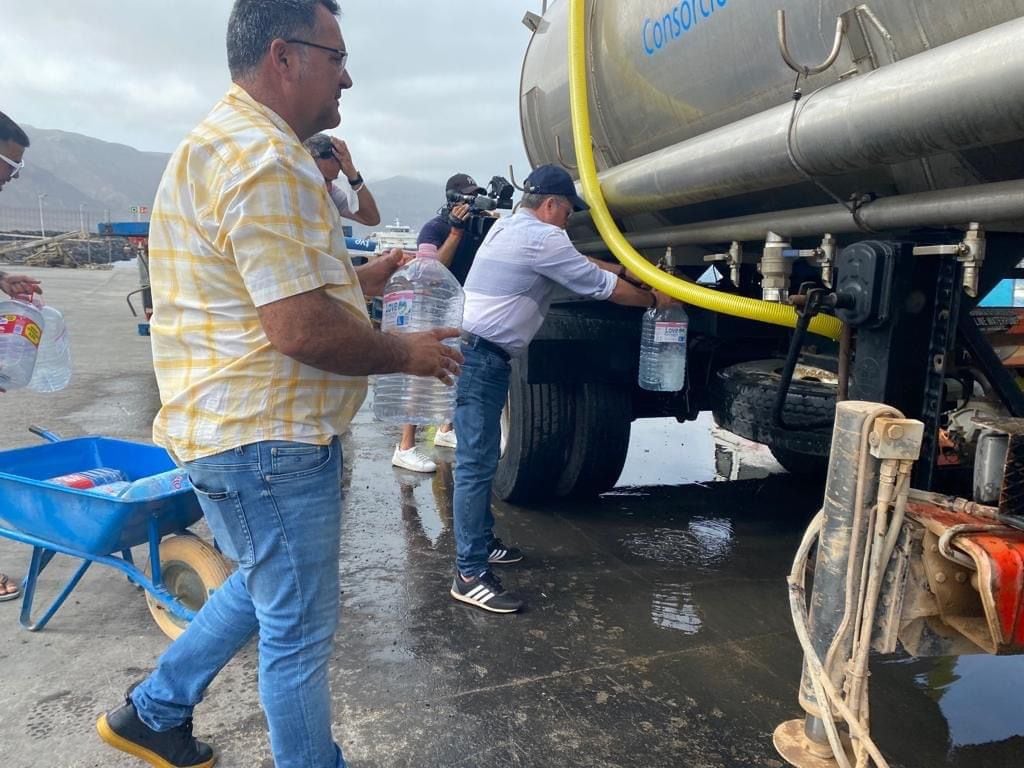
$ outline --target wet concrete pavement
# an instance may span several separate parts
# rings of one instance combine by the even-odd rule
[[[738,768],[782,765],[771,747],[771,731],[781,721],[799,715],[795,696],[801,660],[789,621],[784,579],[804,525],[817,507],[821,491],[781,472],[766,454],[713,431],[706,421],[684,426],[667,421],[637,423],[622,486],[595,502],[522,509],[497,503],[498,534],[528,552],[526,562],[499,571],[507,586],[524,594],[530,608],[520,616],[493,616],[456,603],[446,595],[452,574],[451,451],[438,449],[439,473],[426,477],[390,468],[389,458],[397,433],[374,422],[365,407],[344,440],[348,500],[343,529],[343,622],[332,663],[335,731],[353,768],[519,766],[534,768],[585,766]],[[101,745],[93,731],[94,717],[150,666],[167,642],[150,619],[141,593],[112,571],[96,567],[45,631],[34,635],[17,627],[17,604],[0,604],[0,766],[137,766]],[[877,740],[895,767],[1000,768],[1024,764],[1024,659],[971,658],[873,661],[872,695]],[[69,391],[51,397],[11,392],[0,401],[1,447],[32,443],[24,425],[36,420],[69,435],[101,433],[145,441],[156,402],[146,340],[138,337],[122,297],[133,285],[134,273],[124,268],[110,272],[40,271],[55,305],[67,309],[76,358],[76,377]],[[271,766],[255,685],[255,649],[250,645],[218,677],[196,715],[196,733],[220,747],[223,767]],[[27,548],[0,538],[0,570],[21,575],[28,560]],[[55,563],[40,588],[51,595],[69,566]]]

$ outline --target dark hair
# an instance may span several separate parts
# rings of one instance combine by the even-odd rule
[[[16,144],[24,148],[28,148],[30,144],[29,138],[23,130],[10,118],[2,112],[0,112],[0,141],[12,141]]]
[[[316,25],[316,6],[321,5],[335,16],[340,12],[337,0],[236,0],[229,19],[226,39],[229,70],[231,77],[236,80],[252,72],[267,52],[273,40],[295,38],[312,32]]]
[[[303,145],[314,158],[325,158],[333,155],[333,144],[329,136],[324,133],[318,133],[303,142]]]

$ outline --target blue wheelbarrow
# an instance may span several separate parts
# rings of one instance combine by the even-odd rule
[[[232,566],[216,549],[186,530],[203,516],[201,508],[190,485],[129,500],[44,482],[46,478],[103,467],[120,470],[130,482],[175,469],[174,463],[163,448],[104,437],[84,437],[65,440],[39,427],[29,428],[50,443],[0,452],[0,536],[31,545],[33,550],[29,571],[24,581],[20,624],[31,631],[42,630],[75,588],[93,562],[119,569],[129,580],[144,589],[149,609],[159,627],[171,638],[178,637],[212,592],[231,574]],[[38,578],[57,553],[83,560],[54,601],[37,620],[31,617]],[[143,571],[135,565],[130,548],[146,543],[149,547],[149,566]]]

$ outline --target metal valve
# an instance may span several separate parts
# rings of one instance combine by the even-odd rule
[[[976,298],[978,294],[980,274],[986,251],[986,245],[984,229],[979,223],[972,222],[964,236],[964,240],[955,244],[931,246],[918,246],[913,249],[913,255],[918,256],[938,255],[947,256],[956,256],[958,261],[963,264],[963,288],[970,297]]]
[[[704,263],[713,263],[724,262],[729,266],[730,279],[733,284],[738,286],[740,281],[740,268],[743,262],[743,251],[741,243],[733,241],[730,246],[729,251],[725,253],[711,254],[704,257]]]
[[[773,232],[767,232],[762,258],[759,266],[759,270],[762,276],[762,294],[765,301],[780,303],[789,303],[789,287],[792,268],[792,259],[787,257],[787,252],[791,252],[791,244],[782,236]]]

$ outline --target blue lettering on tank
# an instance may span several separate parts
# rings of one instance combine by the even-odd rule
[[[683,30],[688,32],[695,22],[693,11],[690,2],[692,0],[683,0],[679,6]],[[685,15],[682,13],[685,8]]]
[[[653,41],[652,39],[652,45],[648,45],[648,30],[652,25],[650,19],[645,19],[642,30],[642,43],[646,54],[650,56],[654,54],[656,50],[652,47]]]
[[[689,32],[697,28],[701,19],[710,19],[716,10],[727,7],[729,0],[678,0],[657,20],[644,18],[641,29],[641,41],[646,56],[654,56],[673,42],[682,38]]]
[[[673,8],[671,15],[667,15],[665,18],[671,22],[673,39],[677,38],[682,34],[681,27],[677,12],[677,8]]]

